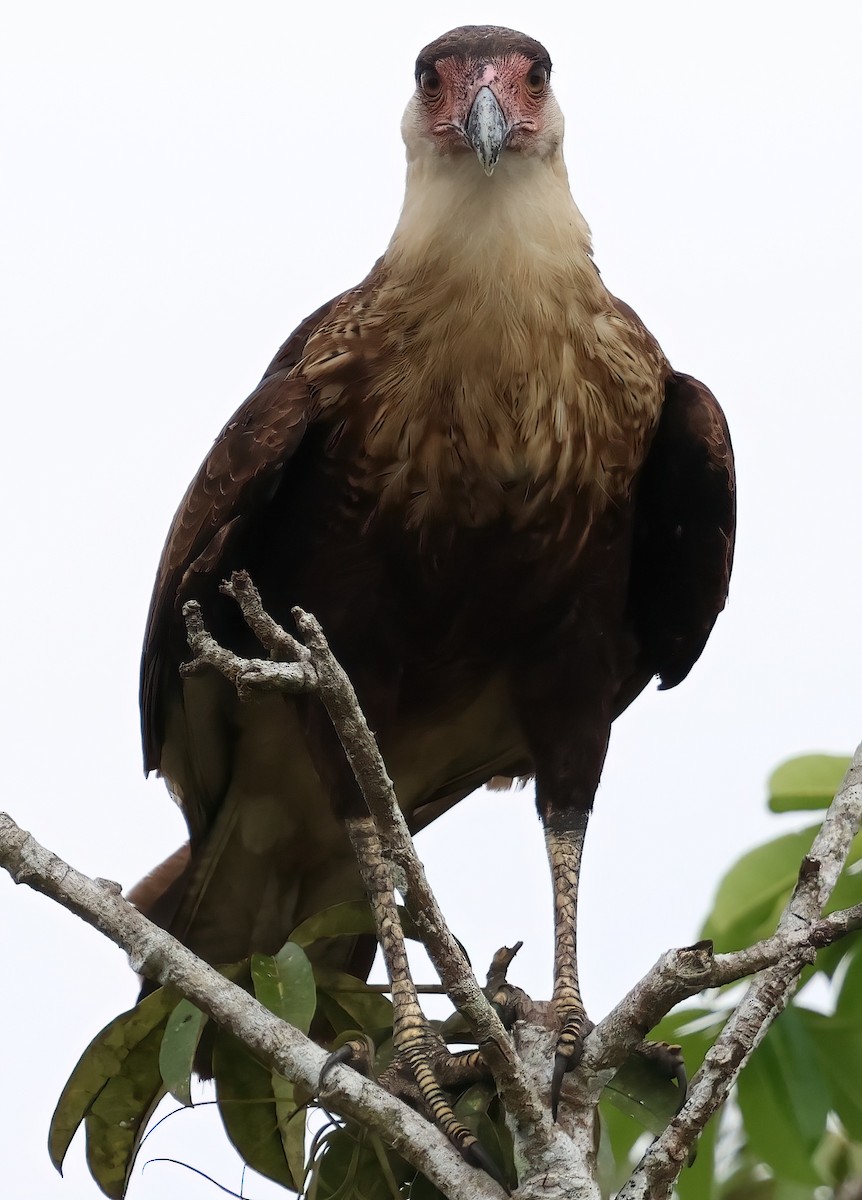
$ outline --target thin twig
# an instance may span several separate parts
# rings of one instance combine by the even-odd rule
[[[219,590],[237,603],[247,624],[263,647],[269,651],[270,659],[287,662],[310,662],[310,653],[307,648],[279,625],[265,610],[259,593],[246,571],[234,572],[230,580],[222,584]]]

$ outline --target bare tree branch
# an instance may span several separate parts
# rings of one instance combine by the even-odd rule
[[[669,951],[587,1037],[580,1067],[567,1081],[560,1125],[552,1123],[547,1101],[555,1022],[551,1004],[534,1002],[505,978],[517,948],[498,951],[488,975],[487,992],[515,1023],[511,1037],[477,982],[432,893],[377,746],[347,676],[333,656],[320,626],[310,614],[293,610],[302,643],[271,620],[248,576],[239,572],[222,590],[236,601],[270,658],[244,660],[222,647],[207,632],[199,606],[192,602],[183,609],[194,659],[184,674],[214,668],[233,683],[242,699],[263,691],[315,693],[326,707],[370,810],[389,861],[406,879],[405,899],[449,997],[471,1026],[497,1082],[512,1127],[522,1200],[597,1200],[594,1111],[604,1085],[662,1017],[684,998],[759,972],[694,1078],[685,1106],[645,1155],[619,1196],[623,1200],[667,1197],[705,1122],[722,1105],[741,1068],[793,994],[801,971],[821,947],[862,927],[862,905],[821,918],[862,818],[862,746],[801,868],[797,886],[773,936],[733,954],[714,955],[710,942]],[[325,1052],[202,961],[122,899],[119,885],[85,877],[39,845],[4,814],[0,814],[0,863],[12,875],[68,907],[126,950],[134,968],[156,982],[173,985],[219,1024],[240,1038],[265,1065],[316,1093]],[[322,1088],[328,1105],[379,1135],[453,1200],[501,1196],[494,1181],[466,1163],[433,1125],[375,1084],[347,1068],[333,1067]]]
[[[848,776],[802,866],[798,885],[774,936],[747,950],[715,958],[709,943],[667,952],[654,967],[588,1036],[579,1072],[567,1087],[570,1129],[583,1157],[589,1157],[593,1112],[603,1086],[654,1025],[680,1001],[703,990],[761,971],[693,1082],[688,1101],[666,1133],[652,1146],[621,1195],[666,1195],[705,1122],[725,1098],[739,1070],[794,991],[801,970],[823,944],[859,926],[858,911],[816,921],[836,881],[859,820],[858,784]],[[272,656],[292,659],[288,666],[235,659],[211,642],[192,669],[208,663],[233,680],[240,692],[275,688],[313,690],[326,706],[391,859],[409,880],[407,903],[451,1000],[471,1025],[494,1073],[526,1161],[542,1159],[554,1148],[556,1132],[515,1047],[486,1002],[456,940],[451,935],[429,887],[381,757],[346,674],[334,658],[321,628],[312,616],[294,609],[294,617],[305,644],[301,646],[267,617],[251,581],[241,572],[223,589],[235,598]],[[546,1006],[529,1004],[539,1042],[548,1026]],[[208,637],[201,623],[189,636]]]
[[[706,942],[666,952],[639,982],[591,1032],[586,1042],[582,1063],[586,1070],[596,1073],[620,1065],[651,1029],[679,1003],[705,990],[731,984],[790,959],[800,959],[803,966],[814,961],[817,951],[862,927],[862,903],[796,929],[785,929],[743,950],[713,956],[711,944]]]
[[[779,960],[756,977],[708,1054],[692,1083],[687,1103],[661,1136],[654,1142],[619,1195],[620,1200],[664,1200],[709,1118],[720,1108],[749,1057],[793,995],[805,964],[811,960],[811,933],[824,927],[818,918],[834,888],[862,819],[862,749],[860,745],[799,873],[798,883],[780,920],[774,941],[784,939],[785,953]],[[849,910],[844,921],[836,921],[835,926],[852,925],[858,917]]]
[[[206,630],[197,603],[184,606],[188,637],[195,659],[185,670],[190,673],[211,666],[235,684],[240,696],[263,690],[307,691],[316,694],[326,708],[389,857],[407,880],[406,904],[450,999],[472,1028],[500,1091],[516,1143],[516,1157],[543,1178],[543,1197],[596,1195],[590,1165],[594,1137],[592,1110],[570,1115],[567,1132],[555,1123],[534,1079],[542,1079],[542,1090],[548,1092],[551,1055],[545,1056],[539,1076],[531,1078],[512,1040],[479,985],[459,943],[451,933],[425,874],[381,755],[347,674],[336,660],[317,620],[297,607],[292,614],[305,645],[300,645],[264,612],[259,594],[246,573],[237,571],[223,590],[237,601],[248,623],[272,654],[286,655],[295,661],[285,664],[264,660],[242,660],[219,646]],[[586,1191],[572,1191],[581,1180]],[[522,1190],[530,1187],[530,1179],[522,1179]]]
[[[326,1052],[196,956],[164,930],[151,923],[120,895],[120,885],[104,880],[91,880],[42,846],[7,815],[0,812],[0,863],[17,883],[24,883],[54,900],[102,932],[129,955],[133,969],[160,984],[171,984],[221,1026],[242,1040],[263,1064],[316,1094]],[[442,1133],[411,1108],[353,1070],[335,1066],[326,1074],[323,1094],[329,1106],[376,1133],[453,1200],[501,1200],[504,1194],[492,1179],[464,1162]]]
[[[205,632],[198,605],[187,605],[185,611],[190,644],[196,657],[191,669],[212,665],[242,690],[278,688],[281,680],[285,691],[306,690],[318,695],[334,726],[389,857],[409,881],[405,901],[449,997],[470,1025],[497,1082],[507,1110],[514,1118],[531,1157],[559,1140],[547,1108],[519,1059],[513,1042],[483,993],[457,940],[451,933],[426,877],[375,739],[368,726],[350,680],[333,655],[321,626],[313,616],[295,608],[293,615],[305,645],[300,645],[265,613],[258,592],[245,572],[236,572],[223,590],[237,601],[248,623],[271,652],[290,655],[295,661],[287,666],[251,659],[243,670],[243,661],[223,649]]]

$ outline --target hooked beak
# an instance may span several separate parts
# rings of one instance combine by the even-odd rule
[[[510,130],[508,123],[493,91],[487,86],[482,86],[479,90],[469,113],[465,130],[467,138],[475,150],[487,176],[492,175]]]

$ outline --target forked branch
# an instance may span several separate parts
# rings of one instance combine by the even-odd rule
[[[316,693],[328,711],[392,862],[407,879],[406,901],[450,998],[470,1024],[492,1070],[513,1123],[522,1175],[518,1195],[525,1200],[585,1200],[597,1196],[592,1150],[594,1108],[604,1084],[649,1031],[679,1000],[759,972],[695,1077],[684,1108],[648,1150],[619,1196],[624,1200],[667,1197],[700,1132],[724,1100],[748,1057],[792,996],[802,970],[820,948],[862,926],[862,905],[821,918],[862,818],[862,746],[801,868],[797,886],[774,935],[745,950],[716,956],[708,942],[668,952],[587,1037],[581,1067],[567,1083],[568,1112],[564,1130],[552,1123],[546,1102],[550,1058],[547,1029],[554,1023],[548,1005],[535,1002],[505,980],[513,951],[500,951],[489,975],[489,992],[515,1022],[514,1040],[482,992],[429,887],[380,753],[346,675],[333,656],[320,626],[310,614],[294,610],[300,642],[271,620],[248,576],[240,572],[225,587],[270,657],[245,661],[219,645],[207,632],[199,606],[190,602],[184,611],[193,659],[184,672],[214,668],[230,679],[243,699],[263,690]],[[315,1091],[326,1052],[285,1024],[124,901],[117,884],[87,879],[36,842],[4,814],[0,814],[0,864],[16,879],[48,895],[102,931],[129,954],[134,968],[158,983],[170,983],[222,1026],[243,1040],[264,1064]],[[334,1068],[326,1075],[326,1103],[376,1132],[452,1199],[501,1197],[497,1184],[464,1162],[440,1132],[402,1102],[347,1068]]]
[[[693,1081],[686,1105],[649,1149],[619,1195],[621,1200],[662,1200],[670,1195],[672,1186],[705,1124],[726,1100],[731,1087],[771,1025],[792,998],[804,966],[812,960],[814,948],[833,933],[838,937],[858,926],[859,907],[821,920],[819,915],[831,895],[862,821],[862,749],[860,745],[807,856],[802,862],[796,886],[770,942],[778,954],[773,964],[757,975],[708,1054]],[[748,951],[742,952],[758,962],[757,956]]]
[[[6,814],[0,813],[0,863],[17,883],[24,883],[52,898],[102,932],[129,955],[132,968],[157,984],[172,985],[223,1028],[245,1043],[261,1063],[315,1094],[326,1052],[268,1010],[253,997],[196,956],[164,930],[149,921],[122,897],[119,884],[104,880],[91,880],[45,848]],[[336,1067],[327,1073],[326,1101],[336,1110],[375,1132],[454,1200],[502,1200],[503,1192],[494,1181],[466,1164],[435,1126],[373,1082],[346,1067]]]

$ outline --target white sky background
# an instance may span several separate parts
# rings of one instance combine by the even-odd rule
[[[597,261],[609,286],[637,309],[678,368],[698,375],[717,393],[730,421],[738,458],[740,539],[730,605],[693,675],[677,692],[645,695],[617,725],[588,840],[580,927],[582,983],[589,1011],[598,1018],[667,946],[693,938],[720,874],[743,849],[786,828],[763,810],[763,778],[780,758],[809,749],[850,750],[859,738],[859,455],[860,104],[858,4],[510,3],[391,7],[338,3],[80,3],[19,3],[0,28],[2,399],[4,410],[4,794],[1,807],[82,870],[131,884],[185,836],[161,783],[141,778],[136,693],[140,641],[160,546],[181,494],[222,423],[252,388],[284,336],[316,305],[360,279],[384,247],[398,214],[404,174],[399,125],[419,47],[449,27],[469,21],[511,24],[545,41],[555,62],[555,89],[568,119],[567,158],[574,193],[594,232]],[[76,1200],[97,1195],[76,1141],[61,1182],[44,1152],[48,1121],[60,1089],[89,1037],[133,1000],[136,986],[121,953],[72,916],[2,877],[0,1192],[18,1200]],[[528,794],[472,798],[421,838],[420,850],[455,930],[482,970],[498,944],[526,940],[512,977],[538,997],[550,993],[551,910],[541,834]],[[241,1179],[210,1110],[169,1120],[145,1149],[184,1158],[236,1189]],[[131,1197],[212,1197],[213,1187],[174,1166],[154,1165],[133,1179]],[[253,1200],[278,1191],[253,1178],[245,1186]]]

